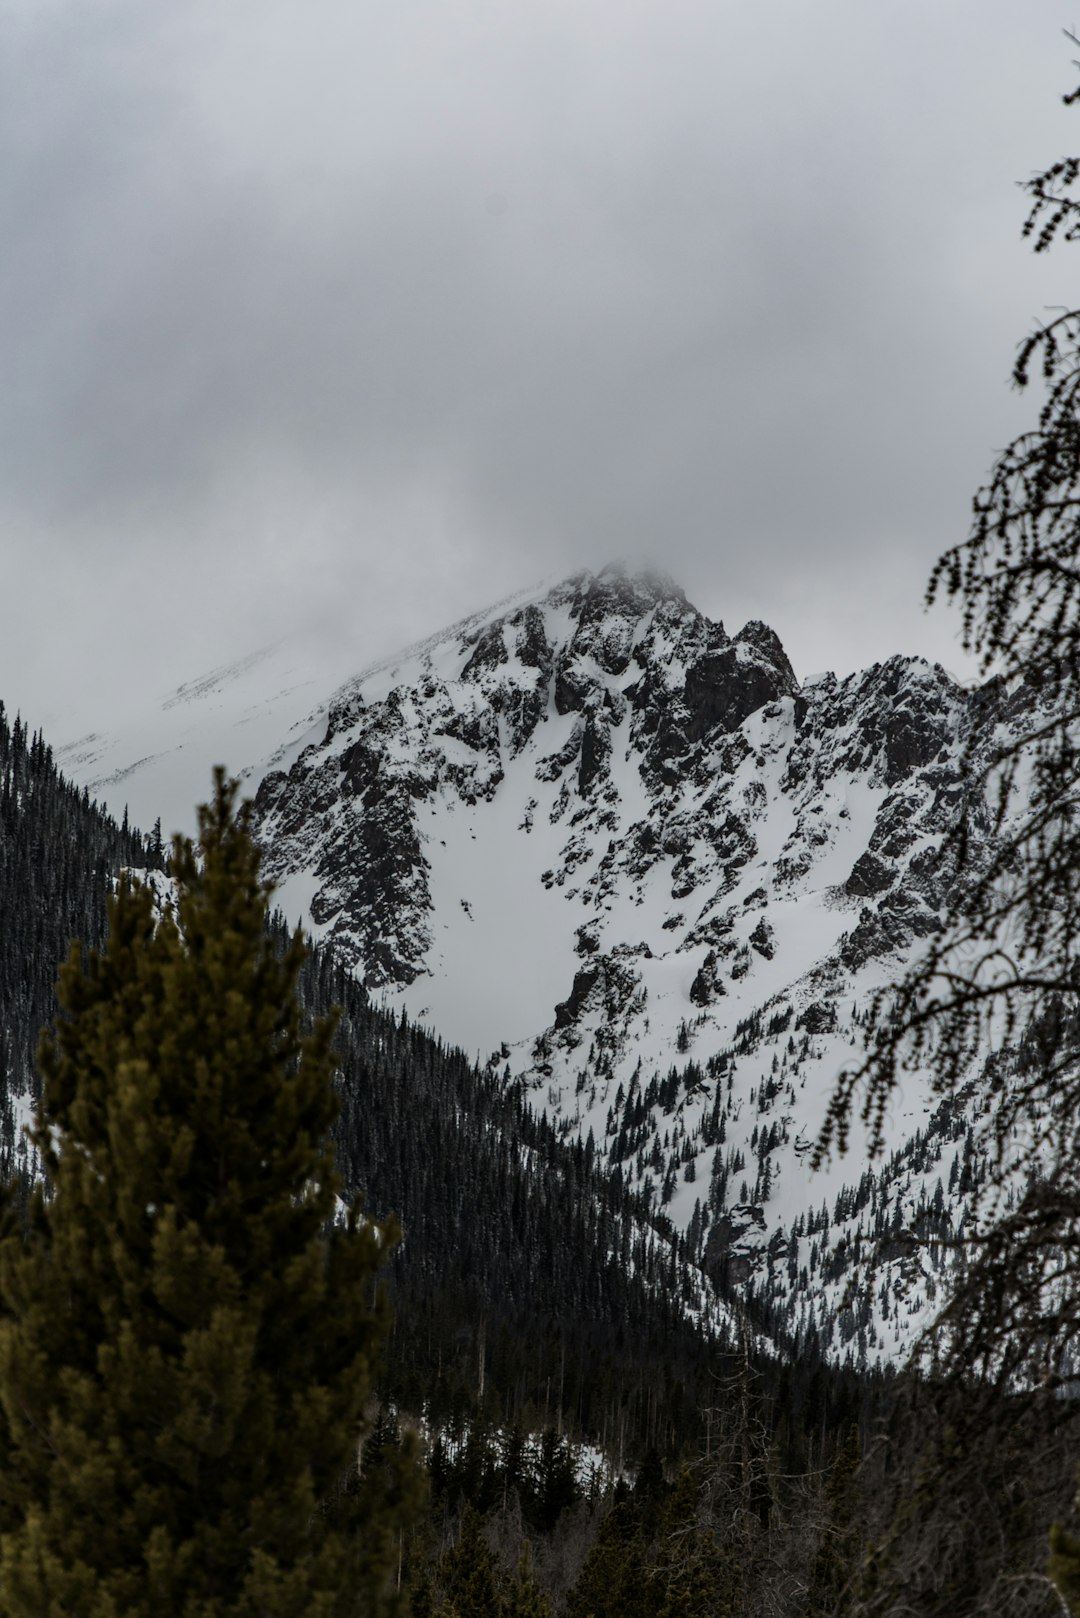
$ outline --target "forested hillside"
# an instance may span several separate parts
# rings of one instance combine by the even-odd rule
[[[684,1242],[662,1221],[647,1222],[635,1198],[602,1175],[585,1148],[566,1146],[525,1101],[432,1037],[379,1009],[327,950],[316,950],[306,966],[302,991],[310,1014],[342,1007],[338,1040],[342,1110],[337,1129],[340,1166],[349,1189],[363,1189],[372,1213],[397,1212],[406,1236],[391,1265],[398,1306],[386,1388],[410,1409],[489,1410],[493,1418],[561,1422],[601,1439],[607,1430],[630,1457],[652,1442],[668,1450],[692,1440],[712,1349],[733,1323],[700,1272],[684,1260]],[[55,1016],[55,974],[73,939],[93,948],[104,941],[105,899],[122,867],[161,868],[161,843],[115,822],[59,774],[44,738],[0,717],[0,1043],[3,1053],[3,1171],[10,1175],[25,1151],[18,1125],[35,1090],[33,1054],[41,1029]]]
[[[1043,1611],[1034,1572],[1029,1605],[1000,1605],[1017,1567],[1039,1568],[1048,1523],[1067,1503],[1072,1465],[1067,1435],[1044,1397],[985,1415],[925,1389],[897,1405],[892,1381],[821,1361],[813,1345],[773,1339],[731,1265],[704,1276],[686,1239],[602,1166],[588,1144],[567,1141],[535,1107],[535,1094],[376,1005],[327,946],[310,952],[300,988],[308,1016],[339,1006],[337,1158],[347,1189],[363,1189],[371,1213],[398,1212],[405,1236],[386,1267],[395,1312],[364,1467],[377,1469],[406,1424],[421,1425],[432,1506],[400,1547],[400,1577],[417,1614],[569,1614],[576,1618],[697,1618],[703,1613],[820,1618],[851,1610],[852,1591],[864,1590],[870,1612],[894,1612],[897,1591],[920,1590],[920,1613]],[[32,1055],[40,1028],[55,1015],[54,975],[72,936],[90,947],[103,942],[105,900],[121,867],[162,867],[160,840],[118,825],[60,777],[44,739],[0,718],[0,900],[3,910],[0,992],[4,1062],[4,1173],[24,1169],[15,1130],[34,1090]],[[970,1489],[934,1485],[954,1456],[960,1433]]]
[[[405,1237],[391,1264],[396,1306],[387,1388],[408,1409],[423,1404],[439,1417],[459,1421],[471,1412],[493,1423],[567,1427],[632,1459],[650,1447],[672,1456],[694,1446],[719,1366],[729,1363],[741,1323],[752,1330],[756,1322],[737,1293],[724,1300],[689,1258],[686,1240],[598,1167],[587,1147],[562,1142],[547,1119],[533,1111],[523,1087],[509,1088],[427,1034],[375,1008],[352,976],[321,948],[309,960],[303,988],[311,1009],[343,1008],[340,1034],[342,1111],[337,1128],[340,1165],[350,1189],[362,1189],[373,1213],[399,1212]],[[812,1355],[788,1401],[823,1374]]]
[[[120,827],[86,793],[67,782],[55,768],[52,752],[39,732],[32,735],[18,716],[11,724],[0,701],[0,1090],[0,1171],[9,1176],[19,1148],[15,1098],[36,1092],[34,1053],[41,1030],[54,1016],[56,972],[74,938],[92,947],[102,944],[105,927],[105,900],[121,867],[153,868],[162,864],[160,840],[154,845],[125,823]]]

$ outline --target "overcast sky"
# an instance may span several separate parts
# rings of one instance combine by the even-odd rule
[[[922,651],[960,668],[950,614],[921,615],[921,589],[936,553],[965,535],[970,498],[998,449],[1037,409],[1006,385],[1016,342],[1047,307],[1075,297],[1076,269],[1061,254],[1037,261],[1018,237],[1025,201],[1013,184],[1080,143],[1080,111],[1060,107],[1079,51],[1060,32],[1080,22],[1076,0],[770,0],[149,0],[0,0],[0,697],[65,733],[288,632],[305,636],[315,658],[351,668],[537,578],[627,555],[657,558],[730,631],[757,615],[779,630],[799,673],[861,666],[894,650]]]

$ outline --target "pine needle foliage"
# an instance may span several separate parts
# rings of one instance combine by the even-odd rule
[[[928,603],[944,595],[962,611],[963,642],[987,678],[971,702],[964,802],[938,856],[945,905],[942,929],[898,983],[881,989],[872,1004],[865,1060],[840,1076],[817,1147],[817,1160],[845,1144],[856,1111],[868,1127],[872,1153],[883,1149],[885,1117],[906,1072],[928,1072],[934,1092],[948,1099],[972,1084],[980,1086],[990,1159],[981,1220],[969,1222],[964,1269],[928,1346],[966,1373],[995,1380],[1001,1392],[1037,1379],[1046,1388],[1077,1383],[1080,1280],[1080,755],[1080,309],[1071,308],[1040,325],[1020,344],[1011,379],[1019,390],[1040,383],[1044,396],[1035,424],[1004,449],[974,500],[970,535],[940,558],[929,582]],[[1022,183],[1030,204],[1023,232],[1038,253],[1080,240],[1080,160],[1069,157]]]
[[[83,963],[76,947],[60,975],[58,1023],[39,1048],[42,1092],[33,1136],[49,1180],[33,1197],[25,1234],[9,1212],[0,1246],[0,1440],[0,1613],[10,1618],[344,1618],[389,1612],[398,1524],[407,1516],[414,1487],[408,1454],[368,1478],[356,1474],[357,1445],[388,1313],[375,1277],[396,1230],[364,1221],[357,1200],[340,1219],[329,1129],[334,1117],[330,1018],[304,1033],[295,992],[305,947],[298,933],[281,952],[266,933],[268,894],[237,787],[217,771],[213,803],[200,810],[200,851],[184,838],[174,842],[175,914],[158,915],[149,889],[125,880],[110,905],[108,944]]]
[[[922,1345],[955,1386],[996,1397],[998,1411],[1020,1410],[1041,1395],[1066,1413],[1080,1392],[1080,308],[1068,306],[1034,329],[1019,346],[1011,378],[1017,389],[1041,383],[1043,398],[1035,423],[999,453],[987,484],[975,495],[969,537],[940,557],[928,585],[927,604],[944,595],[961,609],[964,649],[976,656],[986,681],[972,704],[967,797],[939,860],[947,881],[946,924],[900,982],[879,992],[872,1006],[865,1061],[840,1076],[815,1156],[846,1145],[853,1111],[868,1125],[872,1151],[882,1150],[886,1112],[906,1071],[928,1071],[934,1091],[945,1098],[980,1088],[993,1166],[950,1298]],[[1073,155],[1021,183],[1030,203],[1022,234],[1037,254],[1080,242],[1080,160]],[[1052,1536],[1050,1569],[1060,1603],[1080,1614],[1080,1543],[1060,1526]],[[1066,105],[1080,104],[1078,87],[1063,98]]]

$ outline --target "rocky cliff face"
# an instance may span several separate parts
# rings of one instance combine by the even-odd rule
[[[536,1088],[538,1100],[674,1217],[703,1263],[768,1299],[792,1327],[863,1359],[900,1353],[933,1306],[941,1240],[964,1206],[979,1171],[965,1109],[934,1107],[916,1080],[896,1110],[888,1162],[868,1168],[858,1151],[814,1177],[806,1165],[836,1071],[856,1049],[867,996],[940,926],[950,879],[938,849],[968,790],[960,755],[971,734],[985,747],[1011,714],[1000,692],[966,693],[942,669],[899,656],[843,681],[829,675],[800,687],[775,633],[753,621],[732,637],[664,579],[611,570],[574,579],[480,617],[342,688],[318,730],[265,774],[257,795],[258,825],[287,913],[304,913],[319,936],[331,938],[370,988]]]
[[[563,858],[544,885],[564,885],[568,872],[591,857],[594,842],[626,819],[623,788],[628,763],[650,807],[667,803],[687,779],[708,780],[718,743],[734,737],[749,714],[796,691],[795,677],[776,636],[761,624],[750,624],[733,639],[694,610],[668,581],[613,574],[577,577],[546,595],[424,650],[387,676],[353,682],[332,702],[321,743],[307,747],[289,770],[267,773],[258,792],[258,814],[276,875],[307,869],[315,879],[311,918],[336,941],[371,985],[408,984],[430,968],[431,839],[425,821],[433,803],[446,811],[492,803],[527,778],[535,789],[523,807],[522,832],[531,833],[542,797],[549,823],[566,827]],[[664,856],[647,814],[634,827],[634,867],[642,874]],[[718,851],[725,850],[725,832],[710,833]],[[599,885],[615,873],[610,860]]]

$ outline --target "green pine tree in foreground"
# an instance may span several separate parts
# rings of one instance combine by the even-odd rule
[[[338,1184],[327,1134],[334,1116],[330,1023],[303,1034],[295,987],[305,948],[299,934],[280,956],[265,933],[268,898],[245,807],[219,770],[213,803],[200,811],[200,856],[186,839],[175,843],[176,915],[159,921],[147,889],[125,882],[111,904],[108,946],[83,965],[74,949],[60,979],[61,1019],[39,1052],[43,1089],[34,1135],[50,1184],[33,1195],[26,1231],[9,1210],[0,1250],[0,1614],[20,1618],[342,1618],[393,1611],[398,1527],[409,1516],[417,1484],[409,1456],[397,1450],[370,1475],[355,1476],[357,1445],[388,1312],[374,1279],[395,1232],[364,1221],[356,1204],[334,1225]]]

